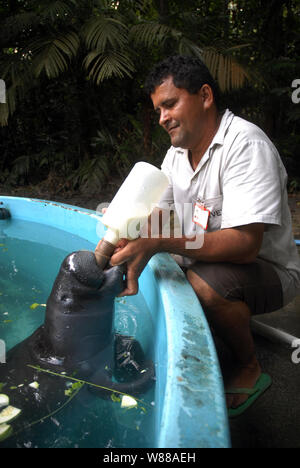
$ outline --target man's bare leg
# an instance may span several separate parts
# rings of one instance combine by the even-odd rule
[[[250,328],[250,321],[251,313],[245,302],[234,302],[226,300],[217,293],[193,271],[188,270],[187,277],[198,297],[205,311],[208,321],[215,330],[218,336],[225,342],[232,352],[235,359],[236,364],[229,379],[224,385],[228,388],[252,388],[255,384],[261,373],[261,369],[256,357],[254,344]],[[248,397],[248,395],[236,394],[230,394],[226,396],[228,408],[235,408],[243,403]]]

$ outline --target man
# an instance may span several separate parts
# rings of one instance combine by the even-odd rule
[[[158,252],[170,252],[186,270],[187,277],[198,297],[213,328],[234,353],[235,367],[226,385],[233,390],[227,394],[227,406],[234,409],[244,407],[249,397],[241,388],[252,389],[261,380],[261,369],[256,357],[250,326],[251,314],[270,312],[279,309],[300,291],[300,264],[292,233],[290,214],[287,201],[286,184],[287,176],[277,151],[266,135],[258,127],[234,115],[228,110],[219,112],[217,87],[205,65],[197,58],[174,56],[157,65],[148,78],[146,85],[161,125],[169,134],[172,144],[162,164],[162,169],[168,176],[170,184],[159,205],[174,204],[178,217],[184,225],[183,235],[179,238],[140,238],[131,242],[121,241],[111,260],[112,265],[127,263],[127,286],[122,295],[136,294],[138,290],[138,277],[152,255]],[[183,219],[182,204],[191,203],[193,207],[193,216],[189,220]],[[193,235],[196,243],[201,231],[205,242],[191,246]]]

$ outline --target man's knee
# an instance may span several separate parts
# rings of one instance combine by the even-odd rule
[[[206,282],[197,274],[193,271],[189,269],[186,274],[188,280],[193,288],[201,303],[205,307],[210,309],[214,309],[224,305],[228,302],[220,295]]]

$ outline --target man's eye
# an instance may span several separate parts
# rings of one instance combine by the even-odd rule
[[[164,106],[168,109],[171,109],[175,104],[175,102],[173,101],[169,102]]]

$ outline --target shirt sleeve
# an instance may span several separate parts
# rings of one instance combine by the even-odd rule
[[[272,144],[262,140],[244,141],[242,140],[235,143],[226,162],[226,165],[223,177],[223,196],[222,219],[221,229],[256,223],[264,223],[274,225],[281,225],[281,203],[283,187],[283,181],[282,172],[284,169],[280,161],[280,158],[275,148]]]
[[[165,173],[168,178],[169,182],[169,184],[167,188],[163,194],[158,204],[158,207],[163,209],[163,208],[167,209],[170,206],[174,204],[173,186],[172,175],[173,157],[174,150],[173,152],[171,147],[167,153],[165,157],[161,166],[161,170]]]

